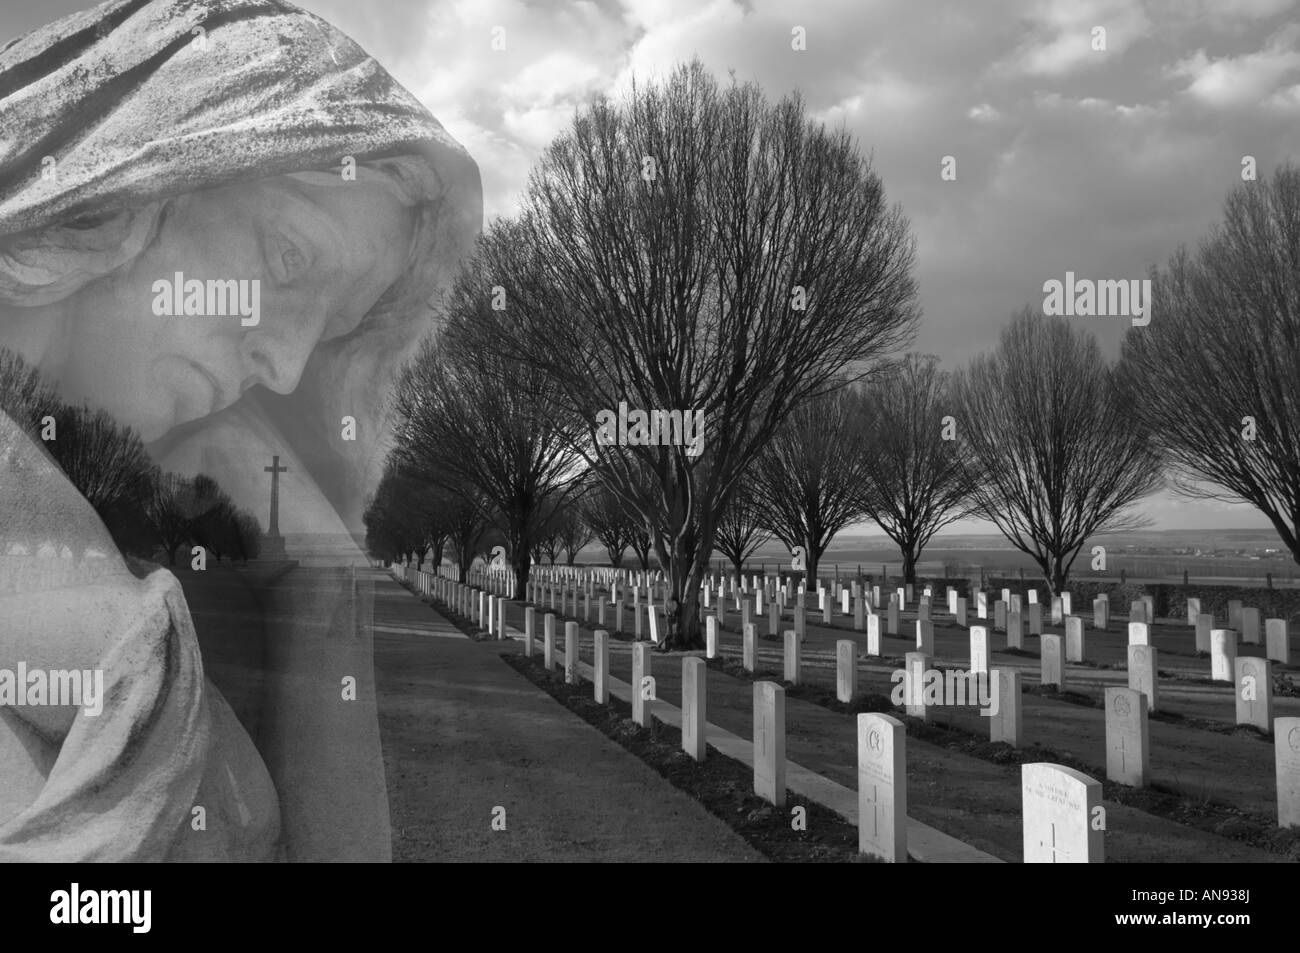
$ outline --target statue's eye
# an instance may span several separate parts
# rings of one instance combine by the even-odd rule
[[[290,247],[283,252],[282,258],[286,279],[291,282],[306,268],[306,259],[302,252],[295,247]]]

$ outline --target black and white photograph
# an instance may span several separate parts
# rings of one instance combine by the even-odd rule
[[[20,919],[144,935],[165,905],[147,890],[112,890],[117,865],[162,864],[234,884],[251,863],[865,864],[848,889],[868,889],[881,864],[1142,864],[1070,875],[1108,890],[1087,915],[1104,936],[1160,924],[1236,937],[1284,908],[1249,890],[1255,864],[1300,863],[1300,0],[108,0],[0,0],[0,862],[41,865],[42,901]],[[1050,898],[1066,879],[1017,876],[1026,897]],[[165,890],[169,875],[131,866],[132,877]]]

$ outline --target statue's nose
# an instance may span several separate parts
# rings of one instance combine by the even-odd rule
[[[241,329],[243,337],[241,352],[246,376],[241,391],[254,383],[259,383],[271,390],[281,394],[291,394],[297,387],[315,342],[308,339],[308,335],[290,326],[276,325],[287,318],[267,315],[257,328]]]

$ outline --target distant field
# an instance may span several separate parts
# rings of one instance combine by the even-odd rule
[[[1163,555],[1130,555],[1114,552],[1121,547],[1110,545],[1105,572],[1092,573],[1088,547],[1083,550],[1071,570],[1074,576],[1118,577],[1121,572],[1134,581],[1181,581],[1184,570],[1190,579],[1204,581],[1231,580],[1266,584],[1266,574],[1272,573],[1275,585],[1300,584],[1300,567],[1288,558],[1254,560],[1249,558]],[[1016,572],[1023,569],[1027,579],[1035,577],[1039,571],[1032,559],[1006,545],[994,545],[991,538],[966,538],[949,545],[936,545],[925,550],[917,570],[923,575],[941,575],[950,570],[961,576],[983,569],[987,573]],[[883,564],[890,575],[900,573],[902,566],[897,547],[869,538],[857,537],[832,544],[819,565],[819,575],[834,576],[837,566],[841,575],[855,574],[860,566],[863,573],[878,574]],[[790,554],[777,544],[762,547],[746,565],[756,571],[790,567]],[[603,550],[588,546],[579,562],[606,565]],[[717,568],[729,568],[729,563],[715,552],[712,563]],[[624,566],[635,566],[635,558],[630,551],[625,555]],[[1178,546],[1188,545],[1180,539]]]

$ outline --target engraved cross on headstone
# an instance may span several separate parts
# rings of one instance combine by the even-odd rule
[[[879,837],[879,812],[878,808],[879,804],[877,785],[873,783],[871,786],[871,798],[868,803],[871,805],[872,813],[872,837]]]
[[[1057,863],[1057,853],[1064,855],[1066,853],[1062,850],[1058,850],[1055,845],[1055,824],[1051,823],[1050,827],[1051,831],[1051,845],[1044,845],[1040,840],[1040,846],[1048,846],[1052,856],[1051,863]]]

